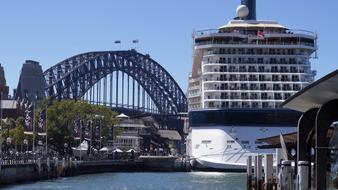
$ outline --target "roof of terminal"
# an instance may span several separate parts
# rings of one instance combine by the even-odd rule
[[[304,112],[313,108],[318,108],[320,107],[327,102],[334,99],[338,99],[338,69],[318,80],[312,83],[308,86],[304,88],[288,99],[282,104],[283,107],[299,111]]]

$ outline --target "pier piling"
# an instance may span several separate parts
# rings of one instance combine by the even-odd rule
[[[252,190],[252,156],[248,156],[247,161],[247,190]]]
[[[299,161],[298,163],[298,167],[297,182],[298,190],[308,190],[309,188],[309,177],[308,179],[309,173],[309,163],[306,161]]]
[[[293,184],[292,180],[293,178],[292,174],[291,161],[287,160],[283,160],[285,161],[282,161],[281,170],[280,178],[279,183],[280,181],[281,190],[292,190],[293,188]]]
[[[265,190],[272,190],[273,188],[273,155],[271,154],[267,154],[266,156],[265,154],[265,160],[264,169],[265,179],[264,177],[265,181]]]

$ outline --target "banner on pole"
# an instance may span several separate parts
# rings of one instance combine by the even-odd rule
[[[46,111],[48,110],[44,109],[39,113],[38,124],[38,135],[42,136],[46,136]]]
[[[78,118],[77,117],[74,121],[73,125],[74,125],[73,133],[74,139],[78,140],[81,139],[81,120]]]
[[[28,105],[29,104],[26,104],[24,114],[24,134],[31,135],[33,135],[33,113],[32,104]]]
[[[91,121],[87,121],[87,124],[85,128],[84,135],[85,140],[90,141],[92,138],[92,132],[91,123],[92,125]]]
[[[112,125],[112,126],[108,128],[108,142],[113,142],[114,138],[114,125]]]
[[[96,141],[100,141],[101,135],[101,128],[100,124],[97,124],[95,128],[95,133],[94,137]]]

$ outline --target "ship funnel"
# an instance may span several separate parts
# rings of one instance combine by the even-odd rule
[[[241,5],[246,5],[244,6],[248,7],[249,11],[249,14],[245,17],[241,19],[245,20],[256,20],[256,0],[241,0]]]

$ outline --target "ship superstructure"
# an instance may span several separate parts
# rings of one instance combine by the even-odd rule
[[[255,15],[246,19],[238,17],[216,30],[207,30],[195,32],[193,36],[194,48],[194,56],[192,72],[189,78],[189,88],[188,93],[189,109],[212,108],[279,108],[280,103],[300,90],[305,87],[314,80],[315,72],[311,70],[310,60],[317,48],[316,41],[317,37],[315,33],[302,30],[291,30],[274,21],[266,21],[250,20],[256,17]],[[242,14],[239,6],[238,15]]]
[[[192,159],[193,167],[201,169],[210,170],[244,171],[247,156],[258,154],[272,153],[258,148],[261,144],[255,140],[257,139],[294,131],[300,114],[289,110],[281,109],[280,105],[283,101],[314,81],[315,71],[311,70],[310,58],[316,57],[317,46],[316,41],[317,37],[315,33],[302,30],[292,30],[274,21],[262,21],[256,20],[256,0],[242,0],[242,4],[237,9],[237,17],[215,30],[206,30],[195,32],[193,36],[194,53],[192,71],[189,77],[188,97],[190,132],[187,139],[187,151]]]

